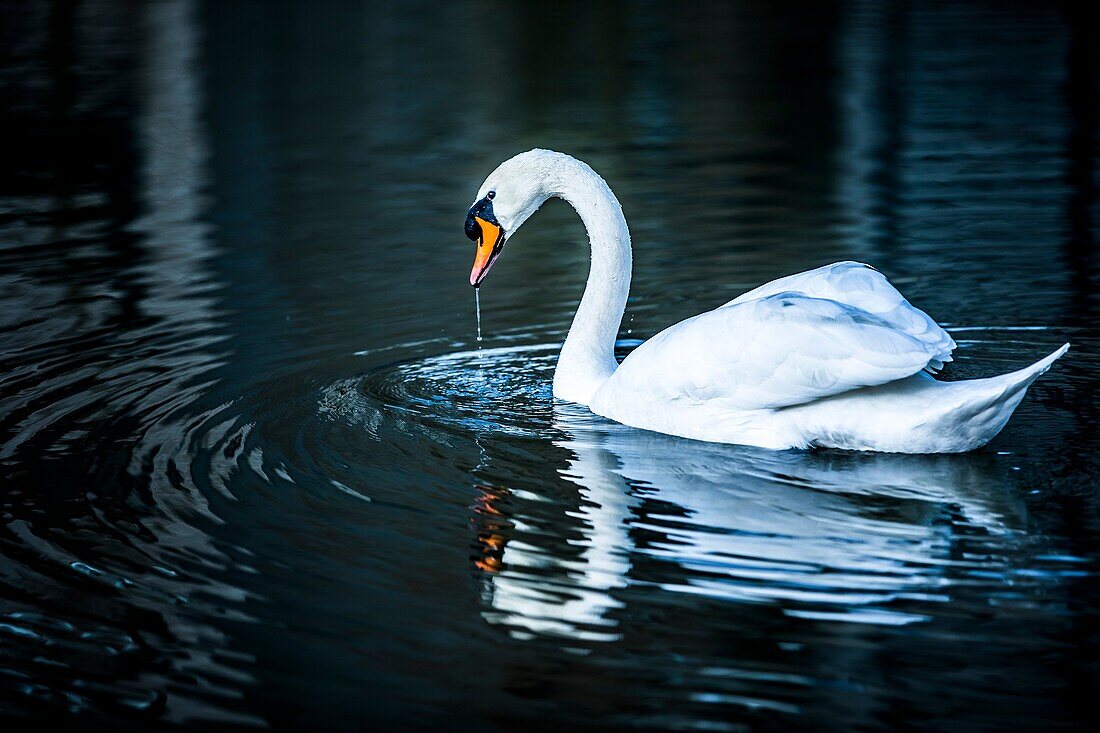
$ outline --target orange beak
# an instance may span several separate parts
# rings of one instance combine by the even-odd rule
[[[470,276],[470,284],[477,288],[498,257],[504,245],[505,237],[503,229],[498,225],[476,216],[475,220],[480,227],[480,234],[476,241],[476,249],[475,258]]]

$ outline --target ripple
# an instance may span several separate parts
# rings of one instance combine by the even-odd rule
[[[363,12],[314,13],[293,29],[287,64],[262,63],[290,16],[210,2],[189,21],[185,3],[155,4],[121,25],[91,9],[12,15],[18,31],[15,142],[0,208],[0,703],[3,714],[81,728],[340,728],[362,716],[432,730],[461,719],[469,729],[561,727],[704,729],[1067,729],[1088,720],[1087,706],[1060,704],[1094,665],[1098,587],[1096,242],[1091,73],[1077,67],[1064,18],[1056,12],[921,11],[919,3],[880,12],[863,3],[796,25],[762,12],[717,18],[754,43],[696,33],[700,54],[674,52],[687,27],[659,6],[632,11],[622,59],[648,71],[618,94],[551,94],[527,121],[453,103],[466,80],[451,43],[423,43],[425,27],[458,28],[479,14],[412,8],[365,26]],[[572,318],[588,255],[567,205],[545,206],[484,292],[486,342],[475,348],[473,295],[463,281],[468,253],[454,250],[456,195],[505,140],[557,131],[573,135],[624,201],[635,237],[635,283],[622,329],[646,335],[785,273],[851,257],[881,265],[909,298],[960,333],[953,378],[1016,369],[1070,339],[1075,351],[1038,383],[991,451],[941,458],[773,452],[697,443],[627,428],[551,398],[556,343]],[[502,58],[521,58],[512,44],[585,9],[511,15]],[[617,33],[616,13],[565,26]],[[834,61],[785,71],[793,49]],[[312,105],[307,125],[286,106]],[[721,88],[711,105],[682,104]]]
[[[543,438],[553,426],[552,378],[559,344],[540,344],[463,351],[388,365],[372,370],[362,377],[341,381],[321,391],[320,410],[330,416],[365,420],[365,416],[382,411],[391,411],[435,426],[481,434],[494,433],[518,437]]]
[[[958,603],[958,588],[977,587],[1007,603],[1015,602],[1007,590],[1022,582],[1003,555],[1027,553],[1030,544],[1018,498],[1006,491],[1005,466],[989,456],[916,456],[858,455],[835,451],[777,452],[691,441],[621,426],[551,397],[556,343],[466,350],[386,364],[319,389],[316,414],[342,432],[327,439],[345,461],[354,452],[355,430],[415,455],[441,435],[475,439],[481,456],[474,470],[476,551],[471,561],[480,574],[484,618],[519,639],[545,637],[602,643],[620,640],[615,616],[629,587],[655,588],[672,595],[726,602],[777,605],[789,618],[890,627],[931,622],[943,604]],[[537,451],[572,491],[527,490],[510,465],[526,459],[506,439],[537,440]],[[338,467],[327,465],[329,484],[339,492],[369,502],[368,491],[332,477]],[[320,449],[296,462],[325,461]],[[619,344],[622,353],[640,343],[632,339]],[[965,546],[965,561],[955,556]]]

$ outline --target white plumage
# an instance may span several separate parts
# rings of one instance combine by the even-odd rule
[[[587,286],[560,356],[554,382],[554,396],[588,405],[593,412],[632,426],[695,439],[778,448],[825,446],[851,449],[919,453],[966,451],[985,444],[1001,430],[1031,383],[1068,349],[1068,344],[1036,364],[1016,372],[987,379],[943,383],[929,375],[951,360],[956,343],[930,316],[911,305],[878,270],[857,262],[841,262],[769,282],[718,308],[673,325],[641,345],[616,367],[612,350],[630,286],[630,237],[619,204],[605,182],[586,164],[559,153],[535,149],[503,163],[483,184],[479,199],[492,190],[498,222],[510,236],[549,196],[559,196],[574,205],[589,231],[593,260]]]

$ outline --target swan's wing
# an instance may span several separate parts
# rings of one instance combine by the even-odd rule
[[[801,404],[862,387],[880,385],[917,374],[940,356],[940,349],[899,329],[877,315],[844,303],[787,292],[726,306],[683,321],[659,333],[629,355],[607,383],[617,396],[640,394],[666,401],[677,400],[705,403],[732,410],[771,409]]]
[[[827,299],[852,306],[877,316],[894,328],[923,342],[937,352],[930,364],[931,369],[942,368],[943,363],[952,360],[951,353],[957,346],[948,333],[924,312],[910,304],[882,273],[867,265],[857,262],[845,261],[774,280],[742,295],[722,307],[728,307],[783,292],[796,292],[815,298]]]

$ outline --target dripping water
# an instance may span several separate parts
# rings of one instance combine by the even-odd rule
[[[482,340],[481,322],[480,301],[480,289],[475,287],[475,308],[476,312],[477,334],[476,341],[481,342]]]

